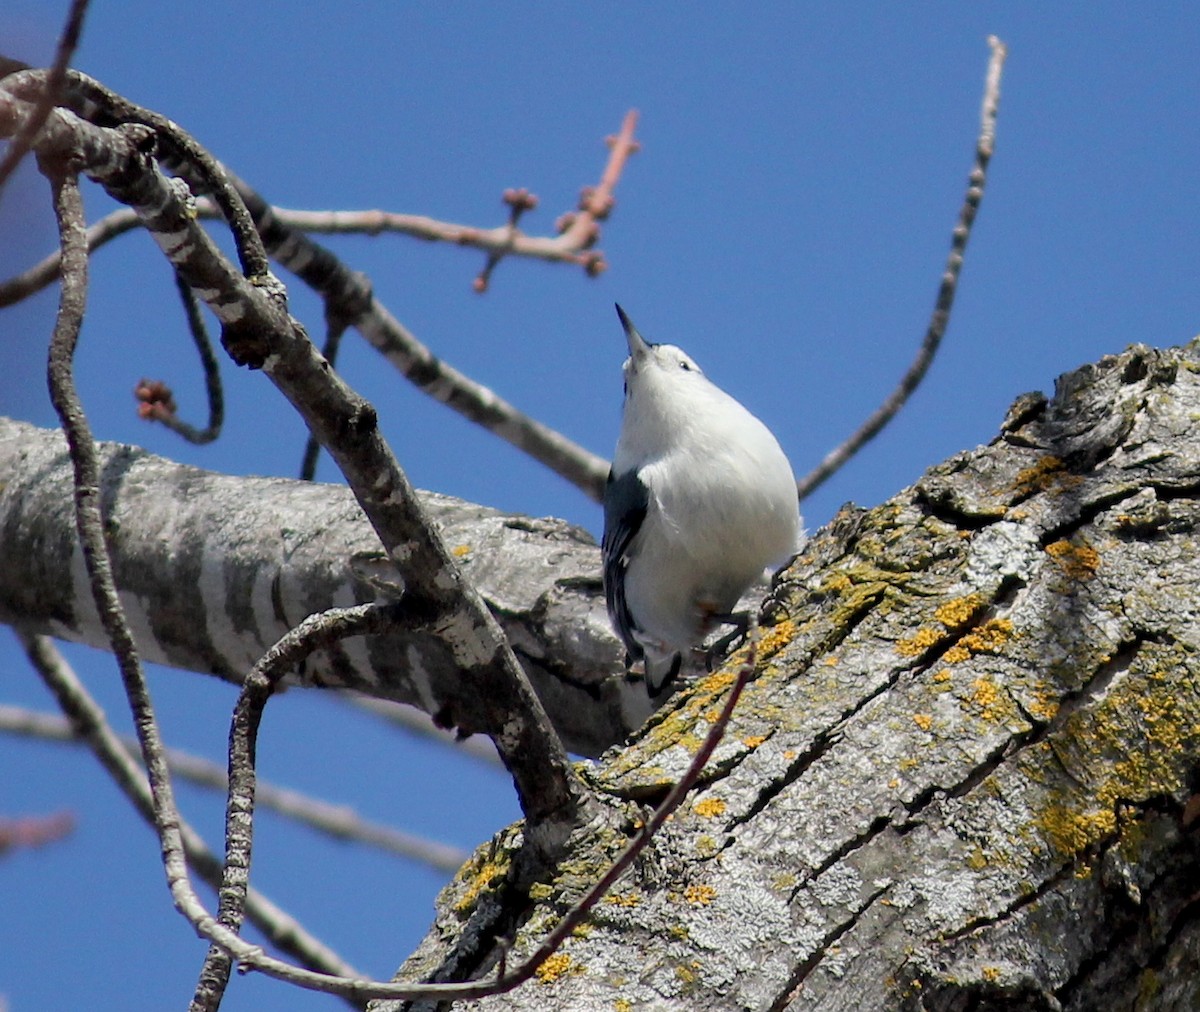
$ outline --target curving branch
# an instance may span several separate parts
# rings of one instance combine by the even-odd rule
[[[981,112],[981,126],[976,145],[975,161],[969,176],[967,191],[952,238],[951,247],[927,331],[916,356],[896,387],[876,410],[844,441],[830,452],[817,467],[798,481],[798,496],[802,501],[838,470],[894,417],[923,379],[935,356],[947,328],[970,232],[984,193],[987,167],[993,153],[1002,69],[1007,52],[1005,45],[995,36],[990,36],[991,57],[987,72]]]
[[[78,45],[89,0],[73,0],[65,23],[59,37],[54,60],[46,75],[44,88],[38,97],[32,113],[13,137],[9,147],[0,161],[0,190],[32,146],[32,142],[59,100],[67,79],[67,68]],[[25,64],[5,59],[0,64],[0,77]]]
[[[224,399],[218,363],[196,297],[184,282],[176,275],[176,286],[184,307],[189,329],[200,360],[204,378],[210,418],[205,428],[199,429],[179,418],[172,391],[162,382],[142,379],[135,388],[135,397],[139,400],[138,414],[144,419],[160,423],[194,445],[204,445],[218,439],[224,420]]]

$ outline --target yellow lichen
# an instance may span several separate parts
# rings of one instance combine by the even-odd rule
[[[459,913],[466,913],[472,908],[480,892],[489,887],[505,874],[507,865],[498,862],[488,860],[477,866],[467,865],[458,873],[458,877],[468,883],[464,893],[455,904],[455,910]]]
[[[632,1012],[633,1006],[632,1002],[630,1000],[623,998],[614,999],[613,1006],[614,1012]]]
[[[574,975],[581,974],[584,969],[583,965],[574,961],[564,953],[555,953],[546,958],[536,969],[535,973],[539,981],[544,984],[549,984],[569,974]]]
[[[847,590],[852,586],[852,582],[849,577],[843,572],[836,572],[829,575],[822,583],[819,589],[822,594],[834,594],[841,593]]]
[[[960,663],[966,660],[971,656],[971,652],[964,646],[960,644],[958,644],[948,649],[943,655],[943,659],[946,663],[953,664]]]
[[[931,627],[923,627],[910,637],[897,641],[895,649],[900,655],[909,657],[918,656],[942,640],[946,635],[944,631],[935,629]]]
[[[1046,546],[1045,550],[1058,564],[1066,575],[1073,580],[1087,580],[1094,576],[1100,564],[1100,556],[1096,550],[1086,545],[1078,545],[1066,540],[1059,540]]]
[[[791,619],[784,619],[773,626],[762,630],[758,649],[761,655],[769,656],[777,652],[794,638],[796,631],[796,624]]]
[[[826,666],[832,667],[837,665],[840,661],[836,655],[830,655],[825,658],[822,663]]]
[[[690,964],[686,965],[682,964],[676,966],[675,971],[677,977],[683,984],[691,984],[695,983],[698,977],[697,971],[701,965],[698,960],[693,960]]]
[[[1010,619],[991,619],[965,635],[943,654],[943,660],[949,664],[961,663],[975,654],[986,653],[996,653],[1012,637],[1013,625]]]
[[[1073,806],[1055,803],[1048,806],[1039,814],[1038,826],[1051,845],[1059,854],[1075,856],[1114,830],[1116,825],[1115,812],[1111,810],[1080,811]]]
[[[983,602],[982,598],[979,594],[973,593],[964,597],[953,599],[941,605],[935,612],[935,618],[949,629],[953,631],[967,624],[979,610]]]
[[[913,715],[913,720],[921,730],[928,732],[932,726],[933,720],[932,715],[921,713],[917,713]]]
[[[684,900],[693,905],[709,905],[717,894],[717,890],[711,885],[702,883],[687,886],[684,891]]]
[[[990,677],[984,675],[974,679],[971,684],[971,700],[982,712],[984,718],[990,720],[995,719],[1002,700],[1002,695],[1000,689]]]
[[[984,966],[981,970],[981,975],[985,981],[992,983],[998,982],[1002,975],[1002,970],[997,966]]]
[[[1132,802],[1177,791],[1186,783],[1187,773],[1183,757],[1193,752],[1200,737],[1200,712],[1193,694],[1178,692],[1182,679],[1194,679],[1195,659],[1180,649],[1148,647],[1143,650],[1125,680],[1117,683],[1094,709],[1075,713],[1063,725],[1057,756],[1069,768],[1089,771],[1087,790],[1052,791],[1034,822],[1048,843],[1061,855],[1074,859],[1099,842],[1119,831],[1121,848],[1135,861],[1141,838],[1137,819],[1121,815]]]
[[[1059,702],[1050,686],[1045,681],[1039,681],[1034,685],[1034,698],[1025,705],[1031,715],[1039,720],[1047,722],[1053,719],[1057,714],[1060,706]]]
[[[704,693],[715,694],[729,688],[736,679],[736,674],[723,669],[708,676],[696,683],[697,690]]]
[[[952,671],[948,668],[942,668],[932,676],[933,681],[937,683],[942,683],[949,682],[952,678]]]
[[[698,815],[705,818],[710,818],[720,816],[726,811],[727,805],[724,799],[717,797],[706,797],[696,802],[693,806],[693,811]]]
[[[753,735],[751,736],[747,736],[742,739],[743,744],[752,749],[755,749],[762,745],[767,739],[767,737],[763,735]]]
[[[1063,477],[1062,472],[1064,466],[1062,460],[1052,455],[1046,455],[1038,460],[1035,464],[1017,473],[1012,489],[1022,496],[1047,489],[1058,478]]]
[[[541,901],[549,898],[554,893],[554,889],[550,885],[543,883],[535,883],[529,887],[529,894],[530,898],[536,901]]]
[[[603,898],[606,904],[628,908],[638,906],[640,902],[640,897],[637,893],[631,892],[625,893],[610,893]]]
[[[472,549],[470,545],[464,543],[453,547],[451,551],[454,556],[458,558],[462,558],[470,553]]]

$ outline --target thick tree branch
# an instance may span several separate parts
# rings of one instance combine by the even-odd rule
[[[239,681],[260,656],[302,617],[331,607],[374,600],[380,591],[359,576],[357,560],[380,556],[378,541],[350,492],[343,487],[290,480],[225,476],[174,463],[134,447],[101,443],[101,489],[116,577],[146,659]],[[594,756],[632,732],[652,710],[643,686],[625,681],[620,646],[607,620],[599,577],[599,553],[590,534],[563,522],[516,516],[431,493],[418,493],[457,559],[499,620],[566,745],[574,753]],[[74,522],[69,509],[72,473],[61,434],[0,418],[0,621],[106,649],[105,634],[93,607],[74,541]],[[470,686],[437,635],[414,613],[402,630],[366,643],[320,652],[306,664],[301,684],[349,687],[375,697],[409,703],[433,715]]]

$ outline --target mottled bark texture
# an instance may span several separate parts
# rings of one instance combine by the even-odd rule
[[[306,615],[331,607],[375,600],[379,579],[395,572],[380,556],[380,542],[346,488],[281,479],[229,477],[190,468],[123,445],[101,444],[103,502],[118,587],[145,659],[239,681],[269,646]],[[449,546],[496,614],[569,750],[593,756],[638,727],[650,710],[643,686],[624,680],[621,650],[604,613],[597,548],[588,533],[559,521],[518,517],[433,494],[422,494]],[[0,621],[103,648],[107,645],[89,593],[73,522],[70,462],[60,433],[0,418]],[[294,679],[300,684],[344,686],[416,705],[434,715],[460,679],[448,646],[426,630],[413,634],[353,640],[314,655]]]
[[[1029,394],[1018,400],[994,443],[940,464],[892,501],[866,512],[848,508],[817,536],[777,589],[777,624],[766,629],[759,669],[701,788],[654,841],[647,855],[532,982],[505,996],[456,1006],[470,1009],[907,1010],[1195,1010],[1200,1008],[1200,572],[1200,345],[1162,352],[1139,346],[1059,379],[1053,399]],[[487,973],[499,957],[494,935],[516,933],[506,958],[511,966],[602,869],[622,840],[601,836],[567,856],[554,879],[525,890],[507,886],[515,828],[479,852],[442,895],[432,932],[400,971],[408,979]],[[610,753],[592,774],[596,787],[633,821],[680,774],[733,676],[719,671],[658,712],[632,745]]]

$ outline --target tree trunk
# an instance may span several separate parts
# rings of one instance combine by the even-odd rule
[[[776,590],[778,622],[764,631],[757,673],[702,784],[633,869],[535,979],[510,993],[455,1008],[757,1010],[1200,1009],[1200,548],[1200,346],[1183,349],[1159,352],[1140,346],[1059,379],[1054,399],[1028,394],[1017,401],[994,443],[948,460],[890,502],[867,512],[847,508],[813,540]],[[409,979],[486,977],[499,959],[495,936],[509,937],[508,965],[513,967],[605,866],[630,831],[598,830],[582,838],[550,882],[520,886],[511,860],[520,837],[516,826],[482,849],[441,896],[435,926],[399,975]],[[609,752],[592,776],[628,828],[682,773],[732,676],[718,671],[661,709],[629,747]]]

